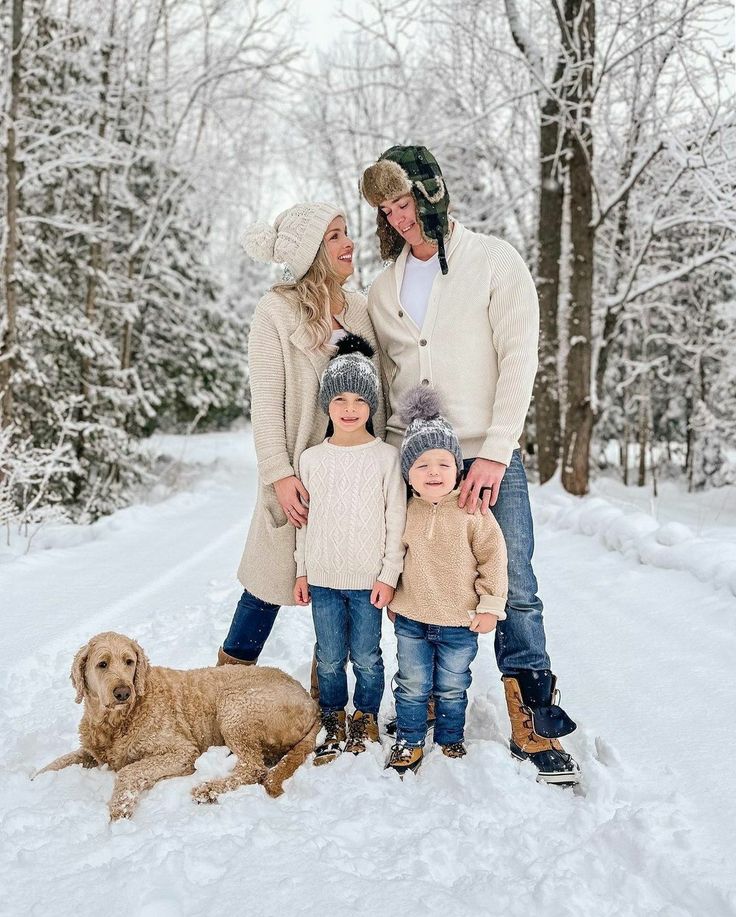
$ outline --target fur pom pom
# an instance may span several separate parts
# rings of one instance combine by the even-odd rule
[[[440,416],[442,412],[442,405],[440,397],[437,391],[431,387],[419,385],[405,393],[398,403],[398,411],[401,422],[408,427],[414,420],[431,420]]]
[[[374,356],[374,350],[368,341],[360,335],[349,333],[337,343],[337,356],[352,353],[359,353],[370,359]]]
[[[271,225],[261,221],[248,227],[241,233],[239,241],[241,246],[249,257],[257,261],[270,262],[274,261],[274,249],[277,237],[277,230]]]

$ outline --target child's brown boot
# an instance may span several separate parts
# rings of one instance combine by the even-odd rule
[[[346,740],[346,716],[345,711],[322,712],[322,727],[324,734],[322,741],[316,746],[314,764],[316,766],[332,762],[342,753],[342,745]]]
[[[367,742],[380,742],[378,724],[375,715],[356,710],[348,721],[348,739],[344,750],[356,755],[365,751]]]
[[[462,741],[445,745],[441,745],[441,748],[444,755],[451,758],[460,758],[465,756],[468,753]]]
[[[402,742],[398,742],[392,748],[390,758],[386,768],[393,768],[403,779],[403,775],[409,771],[416,771],[421,765],[423,758],[423,748],[420,746],[409,746]]]

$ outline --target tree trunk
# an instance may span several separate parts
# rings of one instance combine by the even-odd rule
[[[11,34],[10,92],[7,121],[5,156],[6,186],[6,245],[3,266],[3,281],[6,307],[0,328],[0,427],[9,426],[13,418],[13,373],[15,364],[17,344],[17,287],[16,266],[18,243],[18,174],[16,126],[21,75],[21,51],[23,12],[23,0],[13,0]]]
[[[591,120],[592,110],[592,86],[595,30],[595,0],[577,0],[573,5],[573,16],[567,20],[570,54],[574,55],[576,80],[569,95],[574,122],[568,132],[570,153],[569,168],[571,204],[571,252],[570,307],[568,328],[567,391],[564,431],[562,482],[567,491],[578,496],[588,492],[590,444],[593,424],[591,388],[593,266],[592,187],[593,141]]]
[[[558,360],[559,343],[558,334],[558,319],[561,243],[564,195],[564,184],[561,178],[559,160],[559,139],[560,135],[559,108],[556,99],[548,99],[542,109],[540,129],[540,183],[539,202],[537,280],[540,310],[539,370],[535,382],[534,394],[539,480],[544,483],[553,477],[558,467],[561,443]]]
[[[645,397],[643,393],[640,395],[639,414],[639,461],[637,486],[644,487],[646,483],[646,453],[648,437],[648,415]]]

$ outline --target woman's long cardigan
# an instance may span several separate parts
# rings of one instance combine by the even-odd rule
[[[279,605],[293,605],[293,588],[296,576],[295,551],[295,530],[278,503],[273,485],[275,481],[296,474],[301,453],[324,439],[328,421],[318,402],[320,379],[330,355],[312,350],[299,311],[280,294],[270,291],[258,302],[251,326],[248,349],[251,395],[251,416],[259,476],[257,500],[237,575],[244,588],[262,600]],[[377,345],[363,294],[346,290],[347,305],[343,322],[345,329],[365,337],[376,350],[375,364],[380,376]],[[379,407],[373,419],[376,436],[385,437],[385,410],[382,389],[379,385]]]

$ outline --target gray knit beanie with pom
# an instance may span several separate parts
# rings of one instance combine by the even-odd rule
[[[419,385],[405,393],[398,405],[399,417],[406,427],[401,449],[401,470],[405,481],[409,482],[409,471],[421,454],[432,449],[442,449],[451,453],[455,459],[458,473],[463,471],[463,456],[458,439],[453,429],[441,413],[442,407],[440,397],[436,390],[423,385]]]
[[[377,371],[372,359],[374,351],[369,342],[357,334],[348,334],[337,343],[337,354],[330,360],[322,376],[319,395],[320,405],[326,414],[332,399],[343,393],[352,393],[360,396],[369,404],[371,417],[378,409],[378,397],[379,383]]]

